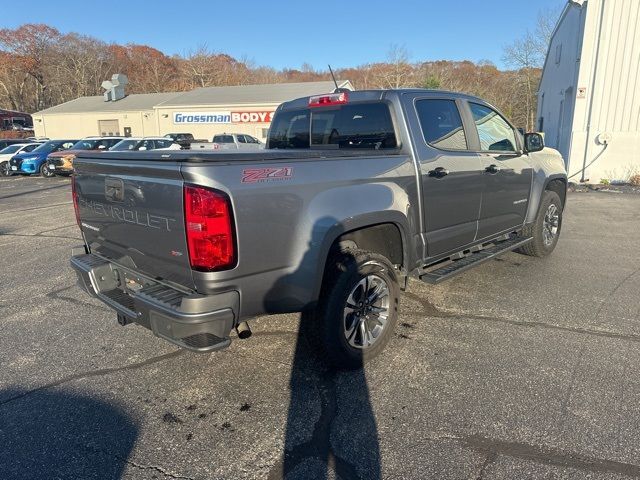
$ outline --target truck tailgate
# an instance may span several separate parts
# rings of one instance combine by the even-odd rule
[[[75,161],[75,183],[81,228],[92,253],[97,254],[137,270],[150,277],[178,284],[189,289],[194,289],[185,234],[183,198],[183,181],[178,162],[143,160],[129,160],[125,165],[122,161],[105,159],[106,155],[99,159],[83,157]]]

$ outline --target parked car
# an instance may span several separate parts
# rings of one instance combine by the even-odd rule
[[[0,176],[9,176],[11,171],[9,163],[10,159],[14,156],[20,153],[26,153],[30,152],[36,148],[41,144],[37,143],[17,143],[8,146],[1,150],[0,151]]]
[[[71,264],[85,289],[116,311],[119,324],[137,323],[182,348],[203,352],[227,347],[234,326],[240,339],[251,334],[246,320],[266,314],[303,312],[302,333],[317,346],[323,360],[338,368],[360,368],[363,362],[377,356],[392,337],[399,315],[400,295],[410,277],[432,284],[441,282],[510,250],[540,258],[551,254],[559,240],[568,179],[561,154],[545,147],[540,133],[521,135],[493,106],[476,97],[442,91],[411,89],[343,92],[308,97],[282,103],[275,112],[265,151],[238,153],[224,152],[195,155],[184,152],[130,154],[115,152],[77,158],[72,188],[75,211],[85,244],[72,252]],[[126,190],[139,187],[143,200],[131,208],[123,205]],[[490,277],[480,288],[493,288]]]
[[[51,177],[55,175],[68,176],[73,173],[73,161],[80,151],[94,150],[99,151],[106,151],[126,137],[116,136],[101,137],[91,136],[83,139],[77,142],[68,150],[59,151],[51,153],[47,158],[47,165],[43,172],[45,177]]]
[[[218,144],[220,149],[224,150],[227,149],[257,149],[264,148],[264,144],[256,138],[250,135],[239,133],[226,133],[213,136],[212,143]]]
[[[169,133],[163,136],[166,138],[170,138],[175,141],[179,143],[183,141],[190,141],[194,140],[194,138],[193,134],[189,133]]]
[[[195,141],[191,143],[191,150],[255,150],[264,148],[264,144],[256,138],[246,134],[236,133],[225,133],[216,135],[213,137],[212,142]]]
[[[200,141],[195,139],[191,133],[167,133],[164,138],[169,138],[175,142],[180,144],[183,150],[188,150],[191,148],[191,144],[194,142]]]
[[[25,125],[18,123],[12,123],[9,127],[10,130],[19,131],[31,131],[33,130],[33,126],[29,125]]]
[[[0,139],[0,149],[3,149],[10,145],[27,143],[31,143],[32,141],[36,141],[29,138],[25,139],[21,138],[19,139]]]
[[[76,139],[67,139],[63,140],[50,140],[42,144],[29,153],[22,152],[12,157],[10,161],[10,173],[27,174],[29,175],[39,173],[46,177],[48,173],[46,165],[46,160],[49,154],[58,151],[69,150],[78,140]]]
[[[112,151],[135,151],[158,150],[180,150],[182,147],[171,139],[163,137],[129,137],[122,140],[109,149]]]

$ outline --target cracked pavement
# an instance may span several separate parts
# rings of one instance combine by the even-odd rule
[[[314,358],[304,340],[298,338],[299,315],[264,317],[252,321],[254,336],[218,353],[204,355],[182,352],[137,326],[117,326],[114,313],[79,289],[67,262],[71,247],[81,243],[71,204],[69,179],[0,178],[0,479],[80,478],[85,479],[279,479],[283,478],[388,479],[640,479],[640,379],[635,371],[640,361],[640,196],[593,193],[570,193],[561,240],[552,258],[540,260],[511,253],[435,287],[412,280],[402,300],[398,330],[382,356],[361,371],[344,373],[327,372]]]

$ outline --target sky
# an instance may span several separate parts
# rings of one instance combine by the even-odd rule
[[[98,2],[94,0],[29,0],[27,8],[22,2],[7,1],[0,9],[0,28],[15,28],[25,23],[44,23],[55,27],[64,33],[75,32],[92,36],[107,42],[147,44],[169,55],[178,54],[185,55],[203,45],[210,50],[278,69],[300,68],[304,62],[323,71],[328,63],[336,69],[385,60],[392,44],[406,48],[412,62],[431,60],[488,60],[503,69],[502,49],[529,29],[534,29],[538,13],[550,9],[560,11],[566,0],[466,0],[382,1],[378,0],[339,2],[332,0],[262,1],[160,0],[147,1],[137,0]]]

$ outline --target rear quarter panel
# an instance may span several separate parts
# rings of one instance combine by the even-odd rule
[[[241,295],[241,317],[246,318],[262,313],[275,313],[300,310],[313,304],[319,293],[325,263],[331,244],[342,233],[368,225],[391,222],[399,228],[405,242],[412,242],[412,232],[419,231],[417,209],[415,205],[415,168],[409,155],[366,156],[268,162],[261,165],[243,162],[183,164],[182,172],[185,182],[209,186],[226,192],[231,197],[237,230],[238,265],[230,271],[209,273],[193,272],[198,290],[207,293],[236,289]],[[254,173],[256,169],[282,169],[285,175],[278,178],[262,178]],[[412,247],[405,245],[405,252],[414,251]]]

